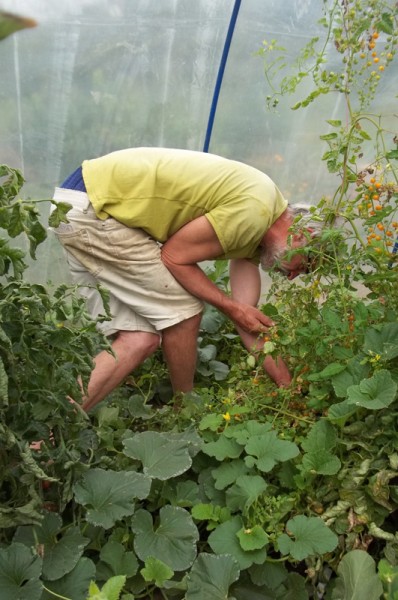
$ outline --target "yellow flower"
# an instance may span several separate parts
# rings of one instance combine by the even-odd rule
[[[370,360],[371,363],[374,364],[380,361],[381,359],[381,355],[379,354],[374,354],[372,358]]]
[[[229,412],[226,412],[226,413],[222,415],[225,421],[226,420],[228,423],[231,419],[231,417]]]

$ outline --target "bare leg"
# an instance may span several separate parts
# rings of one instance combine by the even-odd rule
[[[274,358],[268,354],[263,361],[263,368],[271,379],[276,383],[278,387],[286,387],[290,385],[292,379],[287,366],[281,357]],[[259,357],[264,343],[262,339],[258,337],[258,334],[251,334],[237,327],[238,332],[244,345],[248,351]]]
[[[116,358],[107,351],[100,352],[94,360],[95,365],[88,384],[87,395],[83,400],[82,408],[87,411],[92,408],[118,386],[127,376],[159,347],[159,336],[153,333],[138,331],[120,331],[112,344],[112,348]]]
[[[198,314],[162,331],[163,337],[163,352],[167,364],[172,385],[174,392],[190,392],[193,388],[197,357],[197,340],[202,314]]]

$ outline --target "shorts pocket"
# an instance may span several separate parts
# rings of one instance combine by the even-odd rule
[[[71,232],[61,232],[57,229],[55,232],[64,249],[75,257],[93,276],[97,276],[102,270],[101,262],[97,258],[94,252],[89,233],[86,229],[75,230]]]

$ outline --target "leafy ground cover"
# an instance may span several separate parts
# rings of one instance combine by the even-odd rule
[[[312,216],[326,222],[320,243],[308,248],[316,262],[315,270],[295,286],[272,273],[272,293],[262,308],[278,323],[265,339],[264,352],[285,357],[295,378],[289,389],[277,389],[262,373],[259,360],[243,350],[231,325],[210,307],[203,318],[200,340],[197,387],[192,394],[173,399],[160,354],[151,359],[90,416],[73,409],[66,396],[80,397],[79,374],[85,386],[92,366],[91,357],[108,343],[97,332],[74,288],[59,286],[56,290],[24,282],[24,254],[8,240],[26,234],[33,259],[37,245],[46,238],[37,203],[19,200],[23,179],[20,172],[2,165],[0,173],[0,226],[5,231],[0,247],[0,597],[6,600],[113,600],[154,599],[219,600],[394,599],[398,597],[398,402],[397,262],[394,244],[398,234],[396,160],[398,156],[397,137],[383,128],[381,119],[364,111],[380,80],[391,67],[396,47],[396,15],[390,3],[375,1],[334,3],[325,13],[325,31],[342,59],[341,72],[328,70],[325,53],[315,40],[302,51],[299,72],[285,76],[282,48],[272,41],[262,48],[267,75],[276,89],[270,105],[310,77],[314,88],[295,108],[302,110],[330,93],[343,95],[347,102],[348,120],[326,119],[324,163],[340,183],[333,198],[321,198]],[[228,280],[225,263],[216,263],[208,275],[227,290]],[[52,226],[67,218],[67,206],[60,203],[50,217]],[[43,439],[41,450],[31,451],[30,442]]]

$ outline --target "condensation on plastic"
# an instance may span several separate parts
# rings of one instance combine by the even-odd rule
[[[22,169],[25,178],[24,197],[50,198],[55,186],[86,158],[98,156],[119,148],[144,145],[202,149],[218,70],[234,1],[230,0],[54,0],[0,0],[0,8],[35,19],[39,25],[35,28],[21,31],[0,42],[0,67],[2,82],[0,90],[0,162]],[[317,104],[301,111],[290,110],[297,98],[285,99],[274,113],[266,111],[265,98],[270,91],[264,73],[263,59],[256,54],[264,39],[284,45],[293,61],[302,45],[324,30],[318,25],[323,3],[319,0],[242,0],[222,84],[209,151],[249,163],[269,174],[290,201],[316,201],[336,188],[336,179],[328,175],[320,157],[326,149],[318,135],[327,132],[326,118],[346,118],[338,96],[324,102],[321,114]],[[50,237],[39,249],[39,261],[31,267],[33,280],[64,280],[66,269],[57,242]],[[382,85],[379,95],[389,113],[393,114],[396,89],[396,74]],[[50,210],[48,205],[43,210],[44,219]]]

